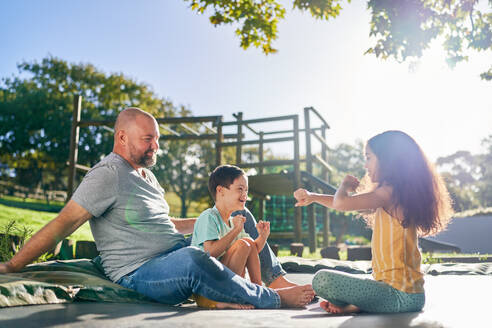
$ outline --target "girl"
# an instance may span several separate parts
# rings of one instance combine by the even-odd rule
[[[341,211],[357,210],[365,212],[364,217],[373,230],[371,245],[372,249],[372,259],[373,279],[365,279],[349,274],[328,270],[319,270],[313,278],[313,288],[317,294],[328,301],[320,303],[322,308],[331,313],[364,312],[383,312],[387,313],[421,311],[425,302],[423,274],[420,269],[421,255],[419,251],[417,235],[429,235],[434,234],[445,228],[452,214],[451,201],[442,180],[415,141],[408,135],[400,131],[386,131],[370,139],[367,143],[365,149],[367,175],[360,184],[358,179],[349,175],[345,177],[334,196],[311,193],[303,189],[295,191],[294,196],[297,200],[296,206],[305,206],[314,202]],[[361,192],[354,193],[360,185]]]

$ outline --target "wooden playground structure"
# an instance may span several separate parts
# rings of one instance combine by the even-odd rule
[[[174,140],[212,140],[215,144],[215,166],[222,165],[222,152],[225,147],[235,147],[235,163],[228,163],[244,168],[254,168],[258,174],[248,176],[250,192],[253,197],[258,198],[260,203],[258,217],[263,217],[265,199],[271,195],[281,195],[292,196],[293,191],[301,187],[324,193],[333,193],[336,189],[329,184],[330,167],[327,162],[329,148],[326,139],[326,132],[330,127],[322,116],[313,107],[305,107],[304,112],[304,128],[299,128],[300,115],[289,115],[245,120],[242,112],[233,115],[236,120],[230,121],[224,121],[222,116],[197,116],[189,117],[155,118],[163,132],[159,140],[167,141]],[[70,198],[75,186],[76,169],[87,171],[88,167],[77,163],[78,155],[79,132],[81,127],[100,126],[110,129],[114,124],[116,118],[108,120],[81,120],[82,102],[82,96],[76,95],[74,99],[73,117],[70,144],[68,186],[68,199]],[[286,143],[292,144],[292,159],[272,160],[264,160],[265,144]],[[311,252],[315,252],[317,245],[316,220],[313,205],[307,206],[309,246]],[[258,145],[258,162],[243,162],[243,146]],[[296,207],[294,228],[293,235],[296,242],[300,242],[302,238],[302,217],[301,208]],[[323,247],[328,246],[330,233],[329,210],[325,208],[322,216],[323,228]],[[274,125],[280,122],[283,126],[290,125],[290,129],[267,131],[258,129],[256,125]],[[265,167],[287,166],[291,168],[287,172],[264,174]],[[305,134],[305,157],[301,159],[300,152],[301,132]],[[198,123],[206,128],[206,133],[200,132],[186,125],[188,123]],[[320,155],[312,152],[312,140],[320,142],[321,150]],[[185,132],[180,133],[167,126],[181,126]],[[314,173],[314,165],[319,165],[321,174],[317,177]],[[231,127],[236,132],[227,134],[223,132],[226,127]],[[246,139],[246,132],[253,137]],[[305,170],[301,170],[301,163],[305,165]],[[318,125],[311,125],[315,119]]]

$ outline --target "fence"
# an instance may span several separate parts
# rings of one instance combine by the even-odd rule
[[[53,190],[42,190],[41,188],[37,188],[33,189],[17,185],[11,182],[4,181],[0,181],[0,196],[6,195],[11,196],[17,197],[25,199],[27,198],[40,200],[49,201],[65,202],[67,195],[67,191]]]

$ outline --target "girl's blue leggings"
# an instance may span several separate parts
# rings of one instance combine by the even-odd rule
[[[364,312],[385,313],[410,312],[416,312],[421,310],[425,303],[425,293],[420,293],[416,294],[412,293],[406,293],[398,290],[383,282],[338,271],[324,269],[317,272],[313,279],[312,285],[317,295],[337,306],[354,305]]]

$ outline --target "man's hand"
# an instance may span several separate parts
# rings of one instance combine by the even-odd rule
[[[246,219],[243,215],[237,215],[232,218],[233,229],[235,229],[238,231],[239,231],[243,230]]]
[[[256,228],[260,236],[264,238],[265,239],[267,239],[270,233],[270,222],[261,220],[256,224]]]
[[[0,263],[0,274],[5,274],[15,272],[15,270],[10,266],[9,262],[4,262],[6,263]]]
[[[194,225],[197,219],[195,218],[170,218],[171,222],[174,224],[177,231],[182,234],[188,234],[193,233]]]
[[[301,206],[305,206],[310,205],[313,201],[312,193],[303,188],[299,188],[294,192],[294,196],[297,201],[295,204],[295,207]]]
[[[4,273],[17,272],[44,253],[55,247],[56,243],[69,235],[81,225],[93,216],[81,206],[72,200],[70,200],[61,211],[56,218],[51,221],[29,239],[21,249],[7,263],[0,263],[0,273]]]

